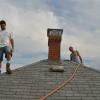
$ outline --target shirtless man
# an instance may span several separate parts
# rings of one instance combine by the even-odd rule
[[[71,46],[69,48],[70,53],[71,52],[70,56],[70,60],[76,62],[76,63],[80,63],[81,61],[81,65],[83,63],[82,58],[77,50],[73,50],[75,49]],[[79,62],[79,60],[80,60],[80,61]]]

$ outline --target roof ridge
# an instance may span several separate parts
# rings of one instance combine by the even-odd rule
[[[20,70],[29,66],[38,64],[39,63],[43,61],[41,59],[40,61],[36,61],[36,62],[30,64],[24,65],[23,66],[12,70],[13,72],[16,71]],[[0,75],[4,75],[6,73],[4,72]]]
[[[83,64],[82,66],[84,66],[84,67],[94,71],[100,73],[100,70],[95,69],[86,65]],[[75,62],[71,61],[67,59],[65,60],[62,61],[72,62],[70,63],[74,64],[78,64]]]
[[[42,60],[40,60],[30,64],[25,65],[19,68],[14,69],[13,72],[18,71],[29,66],[38,64],[39,63],[44,62],[48,62],[48,64],[50,64],[51,66],[51,64],[55,65],[55,63],[50,62],[46,59]],[[70,64],[74,64],[74,66],[78,63],[74,62],[73,62],[67,59],[63,60],[61,60],[59,64],[58,62],[58,65],[62,65],[63,67],[63,63],[66,62],[70,62]],[[85,65],[81,65],[85,67],[83,68],[86,68],[93,71],[100,73],[100,70],[95,69]],[[2,75],[6,73],[5,72],[3,73],[2,74]],[[56,62],[56,64],[57,64],[57,63]]]
[[[51,65],[49,65],[48,60],[41,60],[36,62],[22,67],[14,70],[13,74],[12,75],[8,75],[4,74],[0,77],[0,100],[2,99],[3,100],[40,100],[39,98],[50,92],[52,90],[58,86],[66,80],[73,72],[77,64],[67,61],[62,61],[62,63],[61,65],[64,66],[65,70],[63,73],[56,72],[52,72],[48,70]],[[71,83],[68,84],[58,93],[47,99],[52,100],[73,100],[73,99],[80,100],[87,100],[85,99],[91,100],[89,99],[96,100],[100,100],[100,73],[96,73],[93,69],[89,68],[85,66],[87,68],[82,67],[78,70],[76,75]],[[60,64],[58,64],[59,67]]]

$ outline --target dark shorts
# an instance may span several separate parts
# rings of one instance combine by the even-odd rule
[[[3,47],[1,47],[0,50],[0,60],[3,61],[3,55],[4,53],[6,57],[8,53],[9,55],[10,51],[10,48],[7,46]]]

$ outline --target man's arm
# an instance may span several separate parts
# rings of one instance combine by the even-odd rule
[[[11,45],[12,47],[11,52],[14,52],[14,41],[12,37],[11,36],[10,34],[10,39]]]
[[[70,61],[72,61],[72,57],[70,53]]]
[[[77,55],[78,55],[81,62],[82,63],[83,63],[82,58],[80,55],[80,54],[77,50]]]
[[[9,40],[11,41],[11,45],[13,50],[14,50],[14,40],[13,39]]]

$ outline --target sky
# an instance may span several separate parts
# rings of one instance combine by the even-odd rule
[[[83,59],[85,65],[92,67],[92,68],[100,70],[100,45],[99,47],[100,39],[100,0],[0,0],[0,20],[4,19],[7,23],[7,31],[12,32],[13,32],[13,36],[15,43],[15,48],[14,55],[11,62],[16,67],[32,63],[43,59],[47,59],[48,57],[48,45],[47,28],[60,28],[64,30],[63,33],[62,37],[61,50],[61,59],[69,59],[70,52],[68,51],[69,46],[72,46],[79,51]]]

